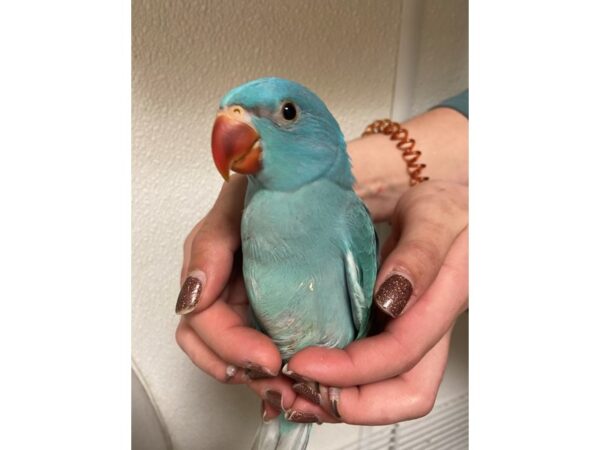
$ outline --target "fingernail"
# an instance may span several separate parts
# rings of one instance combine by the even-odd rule
[[[245,366],[245,373],[248,377],[253,380],[257,379],[275,377],[277,374],[257,364],[251,363],[247,363]]]
[[[261,403],[262,417],[263,423],[267,423],[271,421],[267,419],[267,410],[266,410],[264,401],[262,402]]]
[[[282,408],[282,395],[279,391],[270,389],[266,391],[265,396],[265,400],[271,404],[273,406],[279,409],[280,411]]]
[[[330,387],[328,390],[328,395],[331,406],[332,411],[334,416],[339,419],[341,420],[342,418],[339,412],[340,394],[340,389],[335,387]]]
[[[285,419],[292,422],[301,423],[321,423],[319,419],[315,414],[307,412],[298,411],[290,410],[285,415]]]
[[[301,382],[310,382],[312,381],[292,371],[288,368],[288,363],[287,363],[282,367],[281,371],[283,374],[296,381]]]
[[[413,289],[412,285],[408,279],[398,274],[394,274],[387,279],[380,287],[375,296],[374,300],[381,310],[392,317],[398,317],[405,307],[412,294]]]
[[[232,365],[228,365],[226,369],[226,373],[225,382],[228,382],[236,375],[237,371],[237,367]]]
[[[184,315],[194,310],[198,302],[202,290],[203,282],[205,279],[204,273],[200,271],[193,271],[188,276],[182,286],[179,294],[176,306],[176,314]]]
[[[317,405],[321,405],[321,395],[319,391],[319,387],[318,383],[314,382],[301,382],[293,385],[292,388],[294,391],[308,400]]]

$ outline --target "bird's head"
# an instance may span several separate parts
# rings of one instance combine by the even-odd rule
[[[314,93],[298,83],[280,78],[261,78],[236,87],[224,96],[212,131],[212,149],[214,162],[222,176],[228,181],[230,170],[251,176],[261,185],[271,190],[294,190],[317,179],[326,177],[349,188],[354,182],[343,136],[337,122],[325,105]]]

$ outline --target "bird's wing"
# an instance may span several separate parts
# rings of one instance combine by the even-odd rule
[[[348,231],[348,238],[345,244],[344,260],[347,290],[356,331],[356,339],[365,336],[368,329],[370,311],[374,286],[377,272],[378,241],[371,218],[367,209],[357,198],[353,205],[349,208],[345,217]]]

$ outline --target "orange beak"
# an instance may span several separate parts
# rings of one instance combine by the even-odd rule
[[[252,124],[248,113],[239,106],[232,106],[218,113],[212,132],[212,151],[213,159],[218,170],[225,180],[228,181],[230,170],[243,174],[252,174],[257,172],[262,168],[261,159],[262,150],[259,143],[260,136]]]

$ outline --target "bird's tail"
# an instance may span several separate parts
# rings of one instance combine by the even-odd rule
[[[252,450],[305,450],[307,446],[310,434],[312,424],[308,423],[297,423],[286,421],[282,412],[277,418],[267,422],[262,422],[258,429],[252,446]]]

